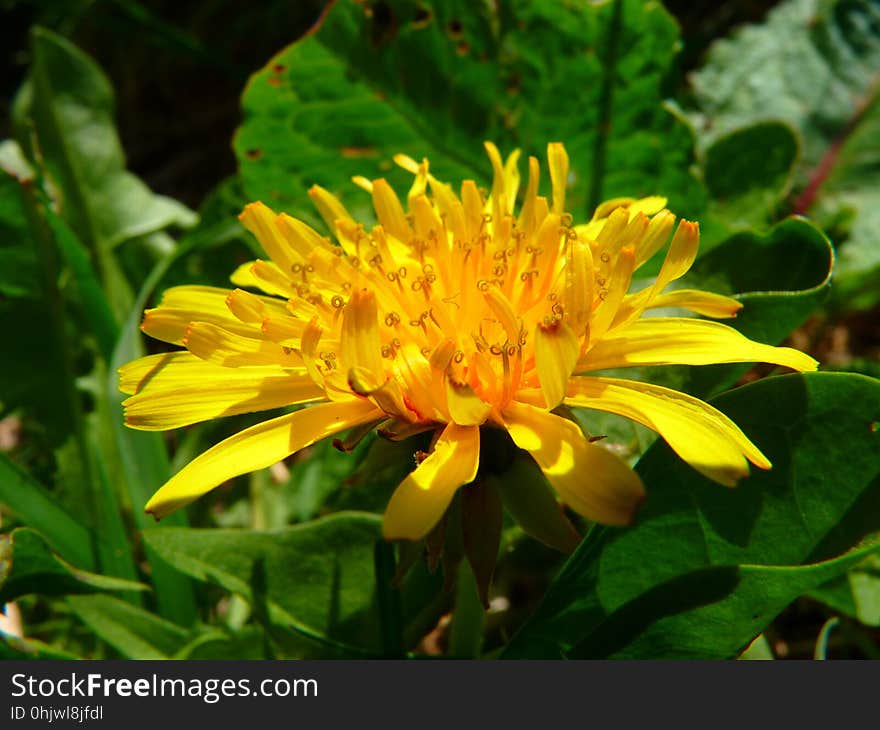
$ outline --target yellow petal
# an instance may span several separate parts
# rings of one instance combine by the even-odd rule
[[[622,207],[625,208],[635,202],[635,199],[630,197],[618,197],[603,202],[598,205],[594,212],[591,220],[594,221],[604,219],[617,209]]]
[[[680,457],[709,478],[726,486],[732,486],[750,472],[745,459],[764,469],[769,469],[772,465],[731,419],[710,405],[692,396],[653,384],[602,377],[572,378],[567,390],[566,404],[619,414],[636,421],[659,433]]]
[[[324,391],[313,383],[304,370],[281,370],[275,366],[227,368],[201,360],[185,353],[174,353],[174,355],[188,355],[192,360],[164,355],[150,357],[157,360],[143,362],[133,370],[122,374],[121,379],[129,391],[136,381],[136,394],[124,401],[126,424],[139,430],[163,430],[176,428],[219,417],[252,412],[327,399]]]
[[[507,207],[507,199],[505,187],[506,182],[504,172],[504,168],[500,154],[495,144],[489,141],[485,141],[484,146],[493,168],[493,178],[491,194],[492,212],[493,218],[497,223],[506,211]]]
[[[548,164],[551,179],[552,195],[552,212],[561,215],[565,209],[565,198],[568,181],[569,161],[568,155],[562,143],[550,143],[547,150]]]
[[[596,242],[599,249],[610,254],[613,259],[620,246],[621,237],[629,222],[629,213],[626,207],[620,207],[611,212],[601,229],[596,237]]]
[[[343,317],[341,337],[341,355],[344,367],[350,370],[356,368],[363,386],[371,391],[378,389],[385,382],[386,378],[382,361],[376,297],[371,290],[361,289],[353,293],[350,300],[343,310]]]
[[[199,377],[198,373],[204,372],[204,361],[187,352],[178,351],[169,353],[163,353],[142,357],[127,363],[118,369],[119,383],[119,388],[122,393],[134,394],[139,392],[150,383],[155,383],[158,388],[174,386],[179,386],[183,383]],[[186,371],[188,367],[192,369],[192,373],[187,376]],[[215,373],[217,368],[212,368]]]
[[[270,316],[282,316],[286,314],[285,304],[278,300],[267,297],[263,297],[241,289],[237,289],[231,292],[224,290],[227,294],[225,304],[229,311],[240,321],[257,324]]]
[[[590,334],[591,340],[600,341],[619,315],[631,282],[634,266],[634,253],[632,248],[624,248],[619,254],[613,269],[608,275],[605,288],[599,290],[599,304],[590,323]]]
[[[508,215],[512,215],[515,207],[516,198],[520,183],[520,175],[518,166],[518,162],[520,155],[520,150],[516,149],[509,154],[504,166],[505,191],[507,200],[507,206],[505,211]]]
[[[203,286],[178,286],[166,290],[158,307],[145,311],[141,329],[148,335],[162,341],[174,344],[181,344],[187,329],[193,321],[209,322],[223,327],[242,336],[259,337],[259,326],[237,316],[226,303],[233,292],[227,289]],[[265,309],[273,311],[284,311],[283,303],[268,297],[259,297],[252,295]]]
[[[512,305],[497,286],[492,285],[485,290],[484,297],[486,302],[498,319],[504,329],[510,343],[515,343],[519,342],[520,336],[521,324],[515,313]]]
[[[644,490],[640,479],[621,459],[603,447],[587,442],[579,428],[572,422],[536,407],[513,402],[503,413],[505,425],[516,445],[530,453],[563,501],[583,516],[606,524],[619,525],[629,524],[644,499]]]
[[[385,179],[381,178],[373,181],[372,193],[373,203],[377,217],[385,232],[395,237],[400,241],[407,242],[413,237],[412,231],[408,222],[401,204],[396,194]]]
[[[277,214],[261,202],[247,204],[238,218],[248,230],[255,236],[269,256],[282,270],[289,272],[294,264],[302,262],[302,258],[292,246],[276,224]]]
[[[367,178],[363,176],[359,175],[354,175],[351,179],[353,183],[365,191],[372,194],[373,190],[373,183]]]
[[[339,238],[337,230],[337,221],[341,220],[351,222],[353,221],[352,217],[338,198],[325,189],[318,185],[313,185],[308,192],[310,198],[328,227]]]
[[[273,342],[285,344],[289,346],[297,346],[306,329],[306,322],[292,317],[271,317],[263,320],[261,324],[261,331],[265,338]]]
[[[658,308],[673,307],[685,309],[704,316],[715,318],[734,318],[743,305],[739,300],[719,294],[691,289],[679,289],[659,295],[653,299],[649,308]]]
[[[432,452],[396,489],[387,506],[383,520],[383,532],[386,539],[399,539],[418,540],[425,536],[440,520],[458,489],[475,478],[479,462],[479,428],[448,424],[439,437]]]
[[[662,210],[652,217],[644,236],[636,250],[636,270],[653,257],[655,253],[665,245],[676,219],[674,215],[668,211]]]
[[[659,196],[650,196],[636,200],[627,207],[631,213],[643,213],[648,216],[652,216],[660,212],[667,205],[667,198]]]
[[[811,357],[795,349],[784,347],[775,347],[752,341],[733,328],[714,321],[684,318],[650,318],[633,321],[610,332],[581,358],[576,368],[577,373],[618,367],[680,364],[687,365],[704,365],[718,363],[765,362],[791,368],[800,372],[817,370],[818,362]]]
[[[184,344],[190,352],[200,358],[225,367],[234,367],[258,365],[275,365],[287,368],[298,368],[303,364],[300,356],[289,348],[270,341],[242,337],[210,323],[196,322],[191,324],[184,337]]]
[[[275,220],[275,224],[290,246],[298,255],[303,262],[310,261],[316,249],[329,252],[340,251],[337,247],[333,246],[327,238],[323,237],[308,225],[296,218],[282,213]]]
[[[566,280],[563,303],[566,316],[569,320],[573,331],[579,337],[583,335],[592,313],[592,307],[594,299],[594,279],[592,254],[589,245],[579,241],[573,241],[568,247],[566,254],[566,263],[565,272]]]
[[[447,374],[446,381],[446,394],[449,413],[453,422],[462,426],[480,425],[485,422],[491,410],[491,405],[480,399],[469,384],[457,381]]]
[[[381,417],[373,405],[363,400],[352,400],[344,402],[324,404],[308,408],[258,424],[230,437],[211,448],[192,461],[173,477],[150,500],[144,510],[159,519],[194,500],[231,478],[252,471],[265,468],[318,441],[341,431]]]
[[[534,231],[536,227],[536,213],[535,209],[540,175],[540,168],[538,160],[534,157],[529,157],[529,176],[518,221],[518,227],[527,235],[531,235]]]
[[[654,295],[659,294],[668,284],[684,275],[690,268],[695,260],[699,245],[699,225],[682,219],[674,235],[656,281],[653,287]]]
[[[230,276],[230,281],[239,287],[248,287],[260,289],[268,294],[289,298],[297,296],[296,286],[289,274],[285,274],[277,264],[261,260],[254,260],[240,265]]]
[[[552,409],[560,403],[565,393],[566,384],[578,359],[580,344],[572,329],[562,320],[558,320],[549,325],[540,323],[535,327],[534,353],[537,373],[548,409]]]

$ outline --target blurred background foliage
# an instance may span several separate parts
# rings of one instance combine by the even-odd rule
[[[600,657],[694,656],[749,657],[877,657],[880,587],[873,534],[880,530],[880,386],[880,255],[878,114],[880,7],[875,0],[691,3],[614,0],[603,3],[509,0],[490,3],[352,0],[181,3],[125,0],[0,0],[0,85],[0,316],[0,518],[0,604],[10,601],[13,630],[0,645],[0,656],[240,658],[425,654]],[[418,447],[367,437],[347,456],[325,442],[265,472],[236,480],[155,528],[140,509],[154,489],[203,448],[257,420],[246,415],[160,436],[124,428],[114,374],[119,363],[160,347],[137,332],[141,311],[174,284],[227,285],[228,273],[260,252],[234,219],[244,202],[257,198],[315,222],[303,192],[315,181],[338,193],[358,217],[370,220],[369,200],[347,181],[353,173],[405,183],[388,163],[394,151],[428,157],[441,178],[489,177],[480,147],[486,138],[542,157],[546,141],[563,138],[573,158],[570,198],[576,219],[612,195],[668,194],[672,211],[700,220],[704,246],[687,284],[741,295],[746,305],[735,326],[753,338],[802,348],[841,374],[765,379],[768,369],[724,366],[643,374],[703,397],[761,379],[718,400],[767,451],[777,467],[728,492],[706,484],[640,427],[608,415],[573,413],[591,432],[606,434],[639,469],[652,494],[640,523],[630,530],[592,530],[570,561],[506,521],[502,534],[480,546],[451,529],[443,550],[428,540],[426,565],[415,551],[381,545],[378,516]],[[508,512],[529,511],[509,484],[540,486],[540,477],[500,452],[500,495]],[[488,613],[483,614],[474,589],[498,554]],[[832,287],[830,239],[838,259]]]

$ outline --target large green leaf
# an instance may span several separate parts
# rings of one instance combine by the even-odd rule
[[[32,64],[30,80],[16,104],[17,134],[24,147],[34,156],[31,134],[35,135],[40,154],[60,189],[62,213],[83,241],[97,249],[107,249],[126,240],[174,225],[191,225],[195,220],[193,213],[176,201],[152,193],[143,182],[125,169],[125,157],[115,128],[113,91],[104,73],[89,57],[66,40],[43,27],[32,30]]]
[[[365,513],[340,513],[293,527],[262,531],[226,529],[201,529],[171,528],[148,530],[143,533],[146,544],[169,563],[193,578],[218,584],[229,591],[243,596],[259,611],[265,608],[266,618],[274,626],[287,627],[309,637],[334,640],[357,640],[363,635],[365,616],[374,599],[374,575],[373,544],[381,538],[380,517]]]
[[[792,186],[800,145],[796,132],[789,124],[777,121],[764,121],[737,129],[716,139],[707,149],[704,156],[703,175],[710,198],[708,207],[701,219],[701,256],[733,233],[754,228],[765,228],[775,215]]]
[[[60,595],[106,591],[143,591],[149,589],[145,585],[116,578],[94,574],[80,569],[65,561],[52,551],[44,538],[37,532],[29,528],[18,528],[8,535],[0,535],[0,605],[27,594]]]
[[[842,573],[877,547],[873,543],[851,551],[863,537],[880,529],[880,383],[864,376],[822,373],[769,378],[726,394],[713,402],[733,419],[775,464],[771,471],[755,471],[734,490],[711,483],[679,459],[662,441],[655,444],[640,461],[637,467],[649,491],[646,504],[633,528],[596,530],[573,555],[549,589],[541,605],[507,648],[508,657],[582,656],[723,658],[736,656],[791,600]]]
[[[760,120],[784,120],[798,130],[802,139],[802,156],[797,170],[795,212],[815,214],[825,226],[837,225],[845,218],[853,218],[835,239],[840,249],[840,292],[853,303],[869,305],[877,301],[876,287],[867,289],[867,280],[880,266],[880,247],[875,240],[880,206],[877,166],[878,141],[878,93],[880,77],[880,3],[876,0],[788,0],[772,11],[764,24],[745,27],[712,47],[706,66],[692,76],[701,118],[699,127],[710,141],[734,128]],[[862,301],[851,299],[858,293]]]
[[[96,594],[69,596],[66,600],[73,613],[96,635],[118,651],[125,659],[168,659],[186,645],[191,638],[186,630],[147,611],[108,595]]]
[[[554,0],[502,0],[497,3],[389,1],[375,4],[338,0],[317,32],[284,49],[251,79],[243,97],[244,121],[234,142],[247,195],[299,215],[312,215],[304,191],[315,182],[340,195],[356,216],[369,220],[368,197],[349,183],[350,176],[386,177],[401,184],[407,177],[392,170],[391,156],[398,151],[429,160],[437,176],[454,182],[468,177],[485,183],[491,170],[482,148],[483,139],[494,140],[504,152],[519,146],[525,155],[544,156],[547,142],[564,141],[572,158],[568,206],[580,218],[601,199],[622,195],[666,194],[677,213],[693,215],[701,209],[704,193],[689,171],[694,147],[690,128],[664,104],[665,83],[672,72],[679,41],[677,25],[657,1],[621,0],[599,3],[559,3]]]

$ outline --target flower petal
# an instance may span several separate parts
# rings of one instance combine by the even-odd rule
[[[340,234],[337,228],[337,221],[341,221],[353,222],[353,218],[338,198],[322,187],[318,185],[313,185],[308,192],[310,198],[324,221],[330,230],[340,239]],[[356,252],[352,252],[351,255],[356,255]]]
[[[475,478],[479,462],[480,441],[478,427],[449,424],[440,435],[431,454],[398,486],[391,498],[385,512],[383,522],[383,532],[386,539],[399,539],[418,540],[428,533],[442,517],[458,488],[470,482]]]
[[[704,316],[716,318],[730,318],[735,317],[743,305],[740,301],[731,297],[715,293],[691,289],[680,289],[661,294],[652,300],[648,308],[658,308],[673,307],[685,309]]]
[[[472,426],[482,424],[488,416],[492,406],[480,399],[471,386],[466,383],[456,380],[451,374],[447,373],[446,378],[446,396],[450,417],[454,423],[464,426]]]
[[[271,259],[284,271],[290,272],[293,265],[302,262],[302,256],[294,248],[276,224],[277,214],[261,202],[247,204],[238,219],[255,236]]]
[[[183,342],[190,352],[200,358],[228,368],[233,367],[260,365],[275,365],[287,368],[301,368],[303,364],[302,359],[296,352],[275,342],[244,337],[228,331],[213,324],[201,322],[193,322],[184,336]]]
[[[587,442],[579,428],[572,422],[542,409],[520,403],[513,403],[503,412],[504,424],[516,445],[530,453],[561,498],[576,511],[586,517],[606,524],[621,525],[630,523],[644,498],[644,491],[640,478],[618,457],[603,447]]]
[[[378,309],[375,295],[371,290],[361,289],[354,292],[344,309],[340,342],[342,364],[349,370],[357,368],[359,382],[370,391],[378,389],[386,380],[382,359],[378,319]]]
[[[663,291],[670,283],[687,273],[695,260],[699,244],[699,228],[697,224],[683,219],[676,230],[657,278],[652,285],[634,294],[627,296],[615,317],[614,325],[618,326],[624,322],[639,317]]]
[[[552,196],[552,212],[561,215],[565,209],[566,188],[568,183],[569,163],[568,155],[562,143],[549,143],[547,150],[547,157],[551,180]]]
[[[580,344],[574,333],[563,320],[559,320],[548,326],[538,323],[535,328],[534,337],[534,346],[535,362],[538,378],[545,396],[547,407],[551,409],[558,405],[565,393],[566,384],[578,359]]]
[[[162,341],[174,344],[182,344],[183,338],[189,325],[194,321],[213,323],[243,336],[256,338],[260,336],[259,326],[238,317],[229,307],[228,300],[235,294],[232,290],[205,286],[179,286],[166,289],[158,307],[145,311],[141,329],[148,335]],[[285,312],[284,303],[272,298],[249,295],[252,299],[259,303],[267,312]]]
[[[198,498],[232,477],[267,467],[316,442],[341,431],[381,417],[381,413],[369,402],[361,400],[350,400],[345,402],[325,404],[308,408],[258,424],[226,439],[203,453],[174,476],[150,499],[144,510],[158,519]]]
[[[710,405],[692,396],[653,384],[602,377],[582,377],[572,379],[567,390],[566,404],[619,414],[636,421],[659,433],[679,456],[693,467],[711,479],[726,486],[734,486],[739,479],[748,475],[749,470],[746,459],[763,469],[770,469],[771,463],[728,417]]]
[[[149,356],[132,362],[120,369],[120,390],[135,393],[123,402],[127,426],[143,430],[162,430],[176,428],[217,417],[257,411],[326,399],[326,393],[311,380],[304,369],[280,369],[276,366],[262,366],[229,368],[199,359],[189,353],[172,353]]]
[[[409,242],[413,235],[402,206],[395,192],[383,177],[373,181],[372,191],[373,203],[377,218],[387,234],[393,236],[402,242]]]
[[[786,347],[775,347],[753,341],[729,326],[713,321],[683,318],[650,318],[633,321],[610,332],[581,358],[575,372],[585,372],[617,367],[679,364],[692,365],[745,362],[766,362],[791,368],[798,371],[814,371],[818,365],[817,361],[802,352]]]

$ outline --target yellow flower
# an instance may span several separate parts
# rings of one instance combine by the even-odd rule
[[[187,350],[141,358],[120,369],[127,425],[144,430],[170,429],[222,416],[295,405],[309,406],[248,428],[209,449],[171,478],[151,499],[145,509],[160,518],[233,477],[271,465],[319,440],[353,427],[381,426],[384,434],[398,440],[427,429],[435,432],[434,447],[394,492],[383,519],[386,538],[419,539],[437,525],[458,489],[474,480],[479,464],[481,427],[504,428],[517,446],[531,454],[563,501],[584,517],[610,524],[628,524],[645,495],[640,479],[618,456],[586,438],[576,424],[552,411],[561,404],[621,414],[658,432],[685,461],[714,481],[729,486],[749,473],[748,462],[767,470],[771,463],[727,416],[694,397],[653,384],[582,373],[631,366],[765,361],[805,372],[818,364],[800,351],[756,343],[724,324],[691,317],[642,317],[651,308],[676,307],[713,318],[734,317],[741,304],[733,299],[704,291],[666,288],[689,270],[698,249],[698,225],[674,219],[663,198],[619,199],[602,204],[588,223],[574,227],[564,204],[569,161],[562,144],[548,145],[551,199],[538,195],[539,163],[530,157],[528,181],[518,214],[514,209],[519,186],[518,151],[503,162],[494,144],[485,144],[495,175],[487,195],[472,181],[463,182],[460,195],[430,174],[428,164],[398,154],[394,161],[414,175],[407,212],[386,180],[354,179],[371,194],[379,225],[369,228],[355,221],[336,197],[316,185],[308,192],[338,245],[299,220],[252,202],[240,216],[270,257],[246,264],[232,274],[235,291],[195,285],[167,290],[159,307],[146,311],[142,331]],[[654,283],[629,294],[632,275],[671,238],[662,268]]]

